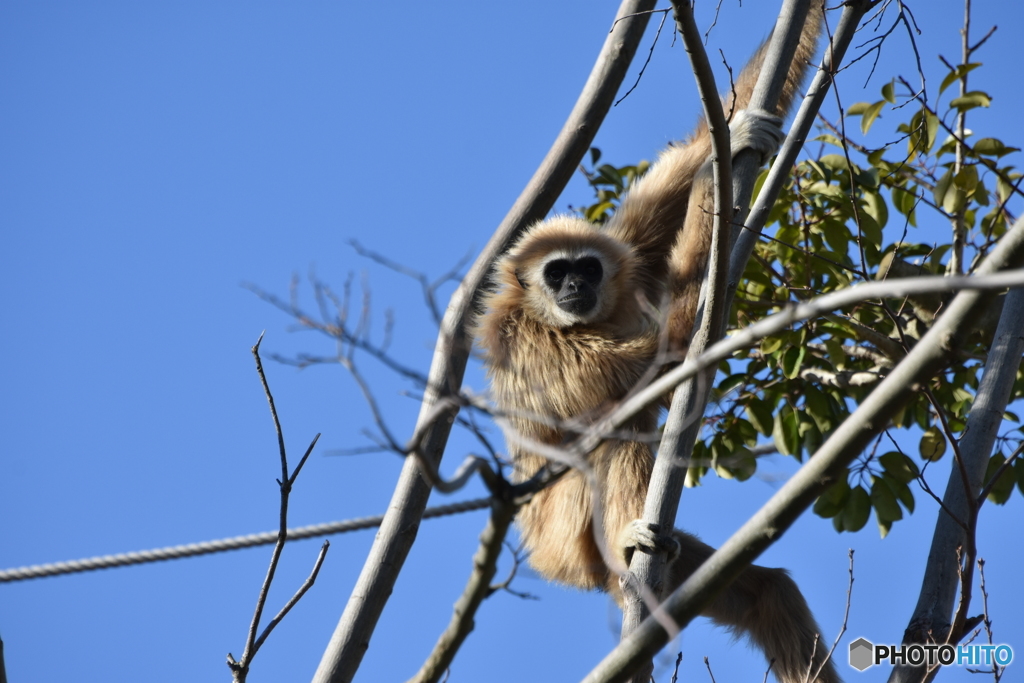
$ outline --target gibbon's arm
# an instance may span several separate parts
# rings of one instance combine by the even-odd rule
[[[685,357],[690,341],[710,250],[714,225],[715,192],[712,163],[709,159],[697,172],[689,197],[684,229],[678,235],[668,261],[668,282],[670,305],[668,316],[668,349],[673,358],[680,361]],[[731,152],[732,156],[745,149],[752,149],[760,153],[762,164],[767,162],[777,151],[785,136],[781,128],[781,119],[766,112],[755,110],[739,110],[730,125]]]
[[[707,180],[704,184],[710,194],[710,133],[702,116],[695,130],[686,140],[663,151],[650,170],[627,195],[606,228],[609,233],[632,246],[636,253],[639,279],[637,284],[654,304],[658,306],[667,280],[674,303],[681,288],[684,293],[684,306],[673,305],[670,343],[672,350],[685,353],[697,304],[689,305],[691,281],[696,276],[698,293],[706,262],[712,222],[710,211],[702,212],[703,201],[693,206],[690,197],[692,188],[703,166],[707,169]],[[760,46],[740,73],[723,105],[726,114],[732,116],[731,132],[739,146],[733,145],[733,154],[755,141],[763,134],[763,122],[772,120],[767,112],[740,114],[748,105],[769,45],[770,36]],[[822,25],[822,11],[820,0],[813,0],[775,112],[776,116],[783,117],[788,113],[815,52]],[[685,330],[681,337],[676,334],[676,328]],[[666,255],[674,246],[672,257],[666,260]],[[679,235],[686,220],[686,234]],[[684,324],[689,315],[689,325]]]

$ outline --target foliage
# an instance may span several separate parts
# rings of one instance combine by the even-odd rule
[[[847,117],[859,117],[861,133],[866,133],[887,114],[913,113],[896,127],[897,139],[874,149],[850,140],[842,121],[823,130],[815,156],[799,162],[770,214],[769,223],[737,289],[730,327],[742,327],[783,307],[867,280],[948,272],[955,248],[968,273],[1006,231],[1011,219],[1006,206],[1022,176],[1002,158],[1019,150],[991,137],[958,139],[956,117],[974,108],[991,106],[992,97],[977,90],[949,100],[941,114],[904,82],[891,81],[882,88],[880,101],[849,106]],[[757,469],[751,449],[769,438],[779,452],[801,459],[815,451],[923,335],[949,297],[931,296],[866,301],[766,338],[722,365],[702,439],[696,445],[687,483],[694,486],[710,468],[723,477],[747,480]],[[1000,309],[980,312],[976,332],[945,368],[892,422],[889,430],[917,428],[921,434],[917,456],[902,452],[887,431],[850,469],[847,476],[818,497],[814,512],[832,520],[837,531],[857,531],[865,525],[873,509],[882,536],[916,504],[910,485],[947,452],[947,443],[962,436]],[[597,194],[597,202],[578,211],[590,220],[603,223],[616,207],[620,196],[647,168],[642,164],[620,167],[604,164],[584,173]],[[1004,470],[988,496],[997,504],[1007,501],[1015,485],[1024,494],[1024,465],[1020,459]],[[989,478],[1024,440],[1017,416],[1007,412],[1006,421],[1017,426],[1001,437],[989,468]],[[981,64],[953,66],[940,87],[940,94]],[[936,226],[949,225],[964,235],[962,248]],[[1024,396],[1024,373],[1019,371],[1011,400]],[[592,149],[592,165],[597,165],[601,152]],[[948,243],[932,243],[944,233]]]
[[[597,224],[604,224],[618,207],[621,196],[649,169],[649,162],[642,160],[635,165],[616,167],[609,164],[597,165],[601,157],[601,150],[593,146],[590,150],[591,169],[580,167],[589,184],[594,188],[597,198],[595,203],[578,210],[586,219]]]

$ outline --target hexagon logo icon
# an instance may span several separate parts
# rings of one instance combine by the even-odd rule
[[[849,662],[851,666],[859,671],[864,671],[873,664],[873,644],[864,638],[859,638],[849,644]]]

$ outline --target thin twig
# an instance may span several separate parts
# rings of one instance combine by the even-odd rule
[[[289,477],[287,455],[283,432],[272,393],[262,365],[259,350],[264,334],[262,333],[251,350],[262,386],[270,408],[277,436],[282,475],[278,482],[280,494],[279,529],[268,569],[260,589],[254,614],[249,627],[242,657],[237,662],[231,654],[227,654],[227,663],[233,674],[233,680],[237,683],[245,683],[253,658],[274,628],[314,582],[330,543],[325,541],[311,574],[301,588],[267,626],[257,640],[257,633],[270,589],[288,536],[287,519],[290,493],[297,477],[320,437],[316,435],[302,457],[293,474]]]
[[[330,546],[330,542],[325,540],[319,552],[313,568],[310,574],[298,590],[273,619],[269,623],[255,643],[254,650],[258,650],[273,630],[283,619],[287,614],[298,602],[309,589],[314,584],[327,553]]]

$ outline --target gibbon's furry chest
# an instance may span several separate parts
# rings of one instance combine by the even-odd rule
[[[546,442],[561,441],[559,431],[527,419],[531,415],[564,420],[579,419],[585,422],[625,396],[649,367],[657,352],[658,337],[653,325],[645,327],[632,336],[615,338],[598,327],[576,326],[560,329],[552,328],[531,319],[519,310],[506,315],[499,327],[504,352],[499,360],[489,353],[490,376],[498,404],[504,408],[517,428]],[[501,364],[501,372],[495,372],[495,364]]]

